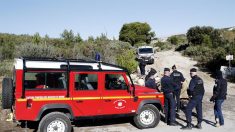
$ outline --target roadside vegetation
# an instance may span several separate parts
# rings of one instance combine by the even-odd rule
[[[38,57],[65,58],[74,59],[95,60],[95,54],[98,53],[101,55],[101,60],[105,62],[119,65],[125,67],[132,73],[136,71],[137,67],[137,61],[134,60],[136,56],[135,51],[136,46],[143,44],[150,43],[155,34],[151,29],[150,25],[146,23],[136,22],[124,24],[120,31],[119,40],[112,39],[108,39],[106,35],[102,34],[96,38],[92,36],[85,40],[82,39],[79,33],[75,34],[72,30],[68,30],[66,29],[61,33],[60,38],[50,38],[48,35],[42,36],[38,33],[36,33],[32,36],[28,35],[17,35],[4,33],[0,33],[0,76],[11,76],[11,72],[13,67],[14,58],[19,57]]]
[[[131,60],[135,60],[135,53],[132,47],[129,43],[116,40],[110,40],[103,34],[97,38],[89,37],[88,40],[82,40],[79,34],[75,37],[72,30],[66,30],[61,34],[61,38],[56,39],[47,37],[49,36],[41,37],[37,32],[34,36],[24,35],[0,34],[0,61],[1,59],[0,67],[0,76],[10,76],[13,64],[13,59],[16,57],[40,57],[63,58],[78,59],[91,60],[95,60],[95,54],[98,53],[101,55],[101,59],[102,61],[127,67],[131,73],[135,71],[137,66],[137,62]],[[129,65],[122,63],[124,60],[131,63]]]
[[[235,29],[233,28],[216,29],[212,27],[208,26],[194,26],[196,27],[192,27],[188,30],[186,34],[175,35],[168,37],[167,41],[165,42],[159,42],[155,43],[155,46],[159,46],[160,50],[165,50],[173,48],[177,51],[179,51],[183,53],[183,55],[188,56],[192,58],[198,62],[198,66],[203,69],[206,69],[213,73],[220,69],[221,66],[228,66],[228,61],[226,61],[226,55],[235,55]],[[232,66],[234,66],[235,64],[235,60],[231,61]]]
[[[189,29],[187,33],[187,38],[189,43],[189,47],[184,51],[184,55],[186,55],[192,57],[197,60],[202,67],[207,67],[210,71],[215,72],[215,71],[220,69],[220,66],[225,65],[229,66],[228,65],[228,61],[226,61],[226,55],[235,55],[235,30],[230,30],[232,31],[222,29],[222,30],[215,29],[212,27],[200,27],[196,26]],[[232,65],[234,65],[235,61],[232,61]]]
[[[60,38],[51,38],[47,35],[43,36],[36,32],[33,36],[27,35],[17,35],[4,33],[0,33],[0,76],[11,76],[11,72],[13,67],[13,59],[17,57],[43,57],[64,58],[94,60],[96,53],[100,53],[102,61],[122,66],[127,68],[132,73],[136,71],[138,64],[135,60],[135,51],[138,46],[149,44],[155,47],[159,51],[169,50],[174,48],[178,51],[182,51],[184,55],[191,57],[198,61],[200,66],[207,68],[212,71],[217,70],[222,65],[227,65],[228,62],[225,59],[225,55],[230,54],[235,55],[235,29],[231,30],[225,29],[219,30],[212,27],[201,27],[197,26],[189,29],[186,35],[182,34],[169,37],[166,41],[161,41],[155,38],[155,32],[152,31],[150,25],[146,23],[136,22],[124,24],[119,33],[119,40],[112,39],[108,39],[106,35],[102,34],[96,38],[91,36],[84,40],[81,38],[79,33],[75,34],[72,30],[65,30],[61,33]],[[232,61],[233,66],[235,61]]]
[[[172,48],[175,46],[168,42],[163,42],[157,41],[159,42],[154,43],[154,47],[158,47],[157,50],[158,51],[164,51],[172,49]]]

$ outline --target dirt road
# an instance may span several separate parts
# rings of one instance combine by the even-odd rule
[[[214,127],[213,122],[214,124],[213,103],[208,102],[212,94],[212,90],[214,83],[214,79],[210,77],[210,75],[204,72],[200,71],[199,70],[198,75],[204,80],[206,93],[203,100],[203,109],[204,121],[202,124],[203,129],[201,130],[194,129],[191,131],[210,132],[208,131],[219,132],[231,132],[235,130],[235,125],[234,127],[235,121],[235,84],[229,83],[228,88],[228,94],[227,99],[224,104],[223,110],[225,118],[225,126],[218,128]],[[80,124],[73,128],[75,132],[79,131],[80,132],[126,132],[133,131],[152,132],[159,131],[170,132],[174,131],[175,132],[182,132],[181,127],[186,124],[184,120],[185,120],[185,114],[181,111],[178,116],[177,121],[181,126],[168,126],[161,121],[157,127],[152,129],[140,130],[135,127],[131,124],[129,119],[124,118],[116,120],[104,119],[106,120],[97,120],[81,121],[76,124]],[[147,66],[147,70],[152,67],[157,70],[160,77],[163,72],[164,67],[170,67],[176,63],[178,70],[182,72],[187,80],[190,80],[189,72],[190,68],[195,67],[196,62],[187,57],[183,57],[180,53],[172,51],[166,51],[162,52],[158,52],[156,57],[155,64]],[[31,129],[17,129],[20,127],[8,127],[16,124],[9,123],[5,130],[12,131],[12,130],[19,131],[34,131]],[[2,131],[1,126],[7,126],[5,123],[0,121],[0,131]],[[197,119],[193,118],[193,123],[196,124],[196,120]]]

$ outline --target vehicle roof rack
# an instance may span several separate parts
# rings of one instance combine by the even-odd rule
[[[111,66],[115,68],[119,68],[124,70],[127,71],[129,71],[124,67],[122,67],[117,65],[104,62],[100,61],[96,61],[91,59],[90,60],[80,59],[69,59],[58,57],[60,58],[56,58],[42,57],[21,57],[19,58],[26,62],[29,61],[51,61],[60,62],[64,62],[70,65],[68,62],[76,62],[91,63],[98,63],[98,66],[100,70],[102,70],[101,65],[102,64],[107,66]]]

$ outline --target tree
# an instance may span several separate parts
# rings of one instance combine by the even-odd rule
[[[209,35],[203,35],[203,43],[205,46],[212,47],[212,41]]]
[[[67,46],[71,45],[74,41],[75,39],[74,38],[74,34],[72,30],[69,30],[69,32],[66,28],[61,35],[62,38]]]
[[[205,42],[209,44],[211,40],[211,42],[213,47],[216,47],[222,44],[223,43],[222,40],[221,34],[218,29],[214,29],[213,27],[207,26],[200,27],[198,26],[194,26],[196,27],[192,27],[188,30],[187,35],[188,42],[194,45],[200,45]],[[205,39],[207,40],[204,40]]]
[[[93,36],[89,36],[88,38],[88,42],[94,42],[94,40],[95,40]]]
[[[46,34],[44,38],[44,43],[47,44],[50,40],[49,35]]]
[[[77,35],[75,37],[75,42],[78,43],[83,42],[83,40],[78,32]]]
[[[153,32],[151,32],[151,27],[148,25],[150,24],[138,22],[134,22],[132,23],[124,24],[121,29],[119,35],[119,40],[121,41],[128,42],[133,46],[134,44],[143,42],[150,43],[151,39],[155,36],[155,33]]]
[[[33,39],[33,43],[38,44],[41,42],[41,38],[39,33],[38,32],[34,34]]]

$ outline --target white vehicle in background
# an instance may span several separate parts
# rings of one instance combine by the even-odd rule
[[[143,58],[146,63],[150,64],[154,64],[154,50],[152,46],[142,46],[138,48],[137,51],[137,59],[139,59]]]

